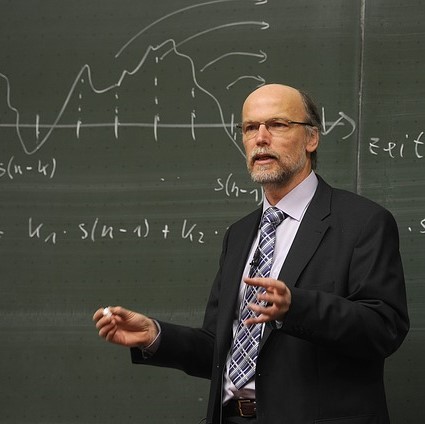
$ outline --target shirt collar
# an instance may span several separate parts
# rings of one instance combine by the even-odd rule
[[[317,177],[313,170],[307,178],[306,178],[286,195],[274,206],[280,209],[293,219],[300,221],[302,218],[306,209],[315,193],[318,183]],[[265,197],[264,199],[263,208],[263,212],[271,206]]]

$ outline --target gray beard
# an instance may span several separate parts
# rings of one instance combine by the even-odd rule
[[[263,185],[278,185],[276,186],[284,185],[290,181],[294,174],[292,171],[279,169],[278,171],[258,170],[254,172],[250,169],[250,175],[253,182]]]
[[[290,182],[297,173],[304,167],[304,163],[297,162],[297,164],[290,166],[286,166],[281,163],[279,168],[277,170],[259,169],[255,170],[248,168],[252,181],[262,185],[266,185],[271,187],[276,186],[283,186]]]
[[[293,157],[283,158],[273,151],[263,147],[259,147],[252,152],[249,159],[247,161],[247,168],[253,182],[273,189],[274,187],[278,188],[287,185],[305,166],[307,159],[299,153],[299,157]],[[278,163],[277,169],[274,167],[270,169],[266,166],[254,167],[253,162],[254,158],[258,155],[263,155],[265,154],[275,158]]]

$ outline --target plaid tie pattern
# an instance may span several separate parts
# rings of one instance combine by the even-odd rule
[[[255,313],[246,306],[250,303],[259,303],[256,297],[259,290],[259,288],[251,286],[247,286],[245,292],[240,311],[240,318],[232,348],[229,370],[229,377],[238,390],[245,385],[254,375],[261,332],[261,324],[250,325],[249,327],[244,325],[244,321],[250,317],[255,316]],[[249,274],[250,277],[268,277],[271,269],[276,235],[276,228],[286,217],[285,213],[279,209],[274,207],[269,207],[264,213],[261,221],[259,242]],[[255,259],[258,257],[257,264]]]

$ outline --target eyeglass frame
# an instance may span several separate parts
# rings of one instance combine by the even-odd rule
[[[257,121],[252,121],[244,122],[236,124],[236,128],[242,133],[243,137],[246,137],[246,131],[244,131],[244,124],[255,124],[256,128],[253,133],[249,138],[255,137],[258,133],[261,125],[264,125],[266,129],[269,133],[273,135],[273,129],[271,132],[269,128],[272,122],[280,121],[285,124],[287,124],[289,129],[291,125],[301,125],[305,126],[316,127],[311,123],[307,122],[293,121],[288,119],[282,118],[271,118],[267,120],[259,122]],[[286,128],[285,129],[283,132],[285,132]]]

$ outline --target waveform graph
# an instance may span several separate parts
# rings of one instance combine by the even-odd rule
[[[233,113],[227,113],[225,121],[223,108],[216,98],[205,92],[195,82],[190,61],[176,54],[169,55],[162,62],[155,53],[147,57],[139,71],[133,75],[127,75],[120,85],[101,91],[94,88],[89,69],[81,75],[57,125],[47,126],[40,134],[40,140],[33,143],[34,148],[43,151],[50,151],[53,156],[68,155],[73,158],[80,151],[80,161],[90,160],[92,169],[97,167],[100,174],[108,159],[108,151],[111,159],[117,164],[116,172],[122,174],[131,168],[130,163],[139,163],[142,174],[158,173],[161,169],[170,173],[173,168],[177,172],[189,169],[193,171],[196,158],[202,155],[210,161],[217,156],[216,167],[221,167],[224,157],[231,156],[238,162],[243,162],[238,136],[235,132],[232,120]],[[176,71],[174,78],[170,78],[169,71],[170,67]],[[207,166],[200,166],[201,169],[214,168],[214,163]]]

